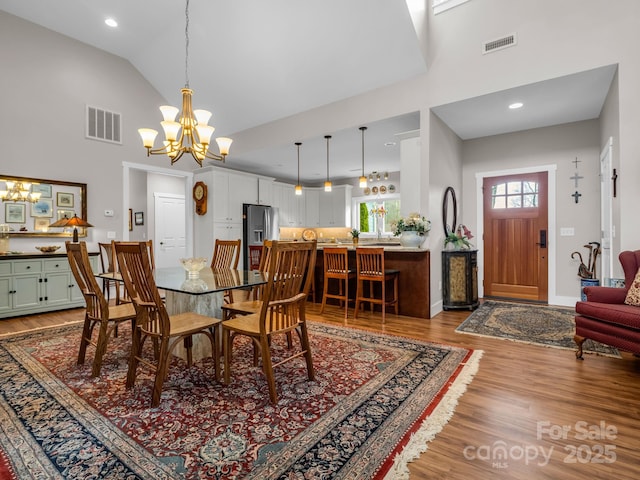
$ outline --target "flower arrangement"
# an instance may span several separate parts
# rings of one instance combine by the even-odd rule
[[[386,211],[382,205],[380,205],[371,209],[370,214],[372,215],[376,215],[382,217],[386,214]]]
[[[449,244],[453,244],[454,249],[467,249],[472,247],[472,244],[468,241],[473,238],[473,236],[470,230],[464,225],[459,225],[456,232],[451,232],[445,237],[444,244],[445,248]]]
[[[399,236],[405,231],[414,231],[418,233],[418,235],[423,236],[430,231],[431,226],[431,222],[418,213],[413,212],[409,214],[409,216],[405,218],[401,218],[391,226],[394,230],[393,236]]]

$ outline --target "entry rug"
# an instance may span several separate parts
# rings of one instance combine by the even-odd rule
[[[457,328],[456,332],[488,337],[506,339],[519,342],[573,350],[577,348],[573,339],[575,332],[575,310],[571,308],[529,304],[489,301],[485,301]],[[607,356],[621,357],[616,348],[587,339],[584,344],[584,351]]]
[[[152,374],[141,369],[134,389],[124,389],[130,333],[122,327],[117,338],[110,342],[100,377],[90,378],[91,362],[76,366],[81,327],[71,326],[29,333],[0,340],[0,472],[7,469],[18,479],[44,478],[213,479],[340,478],[408,478],[407,463],[417,458],[452,416],[458,400],[477,371],[482,352],[345,328],[311,323],[310,335],[317,380],[308,381],[304,359],[289,362],[275,369],[280,403],[271,405],[266,382],[259,367],[253,367],[251,344],[240,337],[235,340],[232,382],[228,387],[214,382],[212,361],[202,360],[189,369],[181,359],[173,360],[158,408],[150,408]],[[273,340],[274,362],[286,346],[285,338]],[[87,359],[94,353],[90,347]]]

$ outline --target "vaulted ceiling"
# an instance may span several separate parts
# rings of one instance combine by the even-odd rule
[[[194,107],[212,110],[216,135],[228,135],[422,74],[428,71],[406,1],[376,0],[374,8],[370,0],[232,0],[190,0],[188,81],[194,92]],[[126,59],[172,104],[180,106],[180,90],[185,84],[185,0],[0,0],[0,9]],[[463,139],[597,117],[615,70],[614,66],[437,107],[433,110]],[[305,181],[320,182],[325,174],[326,143],[321,133],[314,139],[291,139],[291,143],[266,150],[243,153],[242,158],[231,158],[235,167],[291,180],[296,174],[294,141],[303,141],[301,157],[311,166],[300,172]],[[419,128],[419,113],[415,112],[369,125],[366,134],[367,170],[397,170],[399,157],[396,134]],[[334,132],[331,141],[332,177],[343,178],[357,176],[361,153],[359,131]],[[515,122],[503,106],[512,99],[526,102]],[[111,29],[103,21],[108,17],[114,18],[120,26]]]

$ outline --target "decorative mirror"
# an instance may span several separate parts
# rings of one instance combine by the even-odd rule
[[[454,188],[449,186],[445,191],[443,200],[442,211],[443,224],[445,237],[455,232],[457,224],[457,202]]]
[[[81,183],[0,175],[0,196],[2,203],[0,210],[0,224],[5,224],[4,229],[8,230],[9,235],[17,237],[26,236],[73,237],[73,228],[57,227],[50,227],[51,224],[65,218],[72,218],[75,214],[82,219],[87,220],[87,184]],[[86,237],[86,228],[79,227],[77,236]]]

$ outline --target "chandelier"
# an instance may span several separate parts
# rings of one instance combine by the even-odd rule
[[[178,161],[184,153],[190,153],[198,164],[202,167],[202,161],[206,158],[224,162],[233,139],[222,137],[216,138],[220,154],[209,151],[210,140],[215,128],[207,124],[212,114],[205,110],[193,110],[192,103],[193,90],[189,88],[188,66],[189,32],[189,0],[186,0],[185,17],[186,17],[185,36],[185,87],[181,89],[182,97],[182,111],[177,122],[176,117],[179,111],[177,107],[169,106],[160,106],[163,117],[161,124],[165,134],[165,139],[162,147],[154,149],[154,142],[158,133],[155,129],[143,128],[138,130],[147,151],[147,156],[154,154],[165,154],[171,159],[171,165]]]
[[[6,190],[0,190],[0,197],[2,201],[27,202],[35,203],[40,199],[41,193],[39,192],[31,192],[31,183],[26,182],[5,180],[6,186]]]

